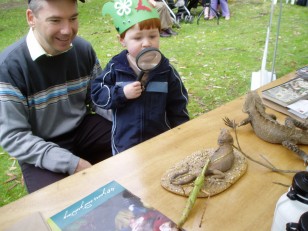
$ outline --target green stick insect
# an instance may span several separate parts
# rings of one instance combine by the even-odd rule
[[[196,201],[198,195],[201,189],[204,185],[205,181],[205,174],[208,168],[210,162],[210,158],[208,158],[207,160],[206,158],[205,164],[199,176],[195,179],[194,183],[194,187],[192,191],[190,193],[189,197],[187,201],[180,220],[177,224],[177,227],[180,228],[183,226],[187,219],[189,214],[193,207]]]

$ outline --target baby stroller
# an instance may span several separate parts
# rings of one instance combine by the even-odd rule
[[[164,2],[168,9],[174,21],[174,24],[178,27],[180,27],[179,23],[183,21],[186,23],[192,23],[194,18],[191,14],[189,10],[187,9],[186,4],[184,0],[177,0],[176,4],[175,2],[174,4],[173,0],[167,0],[169,2],[166,2],[166,0],[162,0]],[[175,14],[173,10],[174,9],[177,8],[178,10],[177,14],[176,12]]]

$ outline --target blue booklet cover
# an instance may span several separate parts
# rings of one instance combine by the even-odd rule
[[[68,231],[72,230],[77,231],[99,230],[108,231],[139,231],[182,230],[176,228],[176,224],[157,210],[146,205],[141,200],[141,199],[130,192],[114,180],[89,195],[56,214],[48,219],[47,222],[53,231]]]

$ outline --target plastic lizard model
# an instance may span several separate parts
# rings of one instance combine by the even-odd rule
[[[308,155],[296,145],[301,144],[308,145],[308,123],[302,123],[292,118],[287,117],[285,121],[285,125],[281,124],[276,120],[276,116],[272,114],[267,114],[264,106],[260,97],[256,91],[252,91],[247,93],[246,99],[243,108],[243,112],[248,113],[248,118],[240,122],[238,126],[242,126],[250,123],[256,135],[263,140],[272,143],[282,144],[283,146],[296,153],[300,157],[304,160],[304,164],[307,165],[308,163]]]
[[[201,173],[207,160],[209,160],[209,163],[203,177],[202,183],[197,197],[206,197],[215,195],[225,190],[231,186],[246,172],[247,166],[247,160],[240,152],[233,148],[233,138],[227,128],[222,128],[218,137],[218,148],[213,148],[203,149],[195,152],[188,156],[187,156],[165,172],[161,179],[161,185],[166,189],[174,193],[185,196],[189,196],[193,190],[194,186],[195,186],[194,181]]]
[[[204,175],[213,175],[214,178],[224,178],[225,176],[224,172],[228,170],[232,167],[234,161],[233,142],[233,138],[227,129],[221,129],[218,139],[218,143],[219,147],[218,147],[210,158],[209,166]],[[170,179],[172,184],[178,185],[182,185],[190,183],[194,181],[202,171],[203,166],[196,162],[196,165],[189,166],[181,172],[177,173]]]

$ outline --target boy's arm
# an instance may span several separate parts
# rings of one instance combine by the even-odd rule
[[[108,63],[106,67],[98,77],[93,80],[91,88],[91,94],[92,100],[95,105],[96,106],[100,108],[107,109],[115,109],[115,108],[123,106],[124,104],[127,100],[124,93],[122,84],[116,82],[116,74],[112,63]]]
[[[187,108],[188,100],[188,94],[186,89],[177,71],[171,66],[171,76],[168,86],[169,84],[168,91],[167,108],[166,110],[168,119],[172,127],[175,127],[189,120],[189,116]]]

